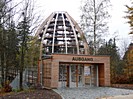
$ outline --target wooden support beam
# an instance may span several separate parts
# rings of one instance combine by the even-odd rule
[[[40,84],[40,66],[41,60],[39,60],[38,63],[38,72],[37,83]]]
[[[67,77],[66,81],[67,79],[66,83],[67,81],[66,86],[69,87],[69,66],[67,66]]]
[[[78,87],[78,82],[79,78],[78,80],[79,75],[78,71],[79,73],[78,69],[78,65],[76,65],[76,87]]]

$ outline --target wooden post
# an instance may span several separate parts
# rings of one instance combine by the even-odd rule
[[[69,86],[71,89],[71,77],[72,79],[71,74],[71,65],[69,63]]]
[[[41,60],[39,60],[38,63],[38,72],[37,83],[40,84],[40,64]]]
[[[78,69],[78,64],[76,67],[76,87],[78,87],[78,76],[79,78]]]
[[[97,79],[97,87],[99,87],[99,76],[98,69],[98,65],[96,65],[96,69]]]
[[[69,87],[69,66],[67,66],[67,79],[66,86]]]

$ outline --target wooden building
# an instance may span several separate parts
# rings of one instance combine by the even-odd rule
[[[38,80],[42,85],[42,86],[50,88],[67,87],[73,87],[94,86],[110,86],[110,60],[109,56],[97,56],[89,55],[90,51],[86,40],[84,34],[74,19],[66,12],[54,12],[44,21],[38,30],[36,34],[41,39],[40,54],[40,62],[38,68]]]

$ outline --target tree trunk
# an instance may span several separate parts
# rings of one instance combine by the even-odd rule
[[[2,52],[1,57],[1,72],[2,78],[1,83],[3,87],[4,85],[4,77],[5,79],[4,74],[4,56]]]
[[[22,44],[22,46],[21,59],[20,72],[20,90],[23,90],[23,74],[24,62],[24,49]]]
[[[97,21],[96,16],[96,5],[94,4],[96,4],[95,0],[93,0],[94,6],[94,28],[93,26],[94,30],[94,55],[96,55],[96,19]]]

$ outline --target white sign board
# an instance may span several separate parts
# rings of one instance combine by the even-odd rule
[[[90,75],[90,67],[89,66],[85,66],[84,71],[84,75],[86,76]]]

